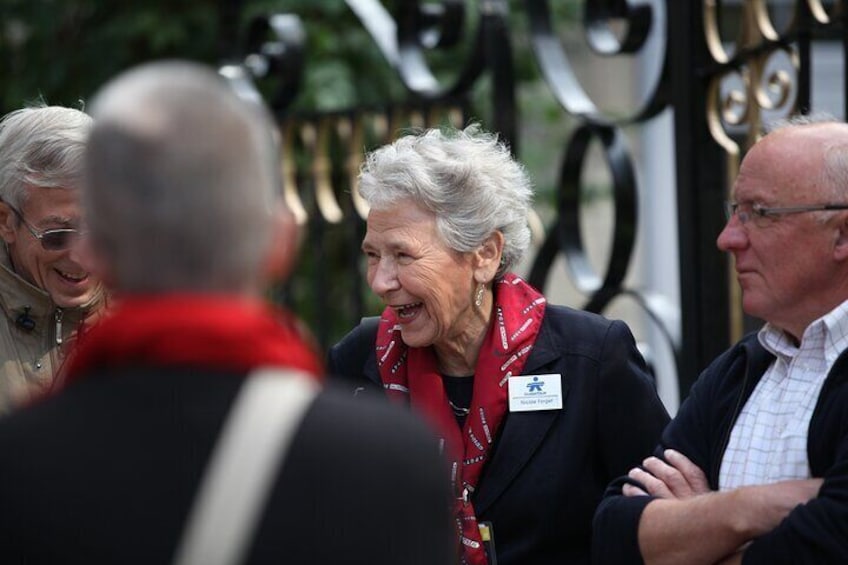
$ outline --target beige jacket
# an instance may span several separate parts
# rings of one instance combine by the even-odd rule
[[[99,296],[83,307],[67,309],[57,307],[46,292],[32,285],[13,272],[4,246],[0,245],[0,414],[10,411],[14,407],[28,401],[38,394],[50,388],[55,375],[65,358],[69,345],[85,318],[99,306],[103,298]]]

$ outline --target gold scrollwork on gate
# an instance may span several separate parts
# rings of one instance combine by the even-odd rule
[[[285,122],[281,127],[283,141],[281,149],[282,153],[281,163],[282,171],[284,201],[294,216],[299,227],[305,225],[308,219],[308,215],[299,194],[297,176],[297,165],[295,157],[295,137],[296,127],[294,123],[290,122]]]
[[[311,165],[310,169],[315,201],[318,211],[325,222],[332,224],[339,223],[343,218],[343,214],[333,190],[332,171],[332,164],[329,154],[329,139],[331,123],[331,118],[325,117],[319,120],[317,124],[310,122],[304,123],[300,130],[301,139],[306,150],[311,157]]]
[[[280,125],[283,137],[282,158],[282,171],[285,201],[295,216],[299,225],[315,220],[330,224],[340,224],[350,208],[362,221],[368,216],[368,205],[358,192],[358,176],[367,151],[375,149],[412,130],[447,125],[460,128],[465,118],[465,112],[461,106],[432,104],[419,108],[393,108],[384,112],[363,110],[358,112],[333,114],[310,118],[289,118]],[[313,191],[312,198],[306,201],[314,203],[314,211],[305,205],[303,199],[309,190]],[[352,206],[343,205],[341,199],[349,195]]]
[[[348,179],[349,185],[347,189],[354,209],[359,218],[363,220],[367,218],[369,207],[358,191],[358,174],[364,159],[363,146],[364,137],[362,120],[345,116],[339,119],[336,125],[336,132],[344,149],[344,153],[342,166],[345,173],[344,177]]]
[[[706,41],[711,57],[725,69],[716,73],[710,81],[707,102],[707,117],[712,136],[738,165],[739,143],[728,134],[727,127],[734,128],[736,140],[740,135],[739,130],[747,128],[742,143],[744,148],[750,147],[762,134],[764,112],[786,116],[795,111],[797,90],[794,80],[800,66],[796,50],[783,42],[769,14],[767,0],[749,0],[740,5],[740,25],[733,52],[729,52],[721,35],[719,21],[719,0],[704,0],[704,18]],[[795,27],[796,9],[786,31],[790,32]],[[736,168],[731,165],[729,173],[735,178]]]

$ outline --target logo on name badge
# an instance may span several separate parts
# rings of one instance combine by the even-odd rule
[[[544,381],[539,381],[538,376],[534,376],[532,381],[526,385],[528,392],[542,392],[542,388],[544,385]]]
[[[560,374],[546,374],[544,375],[512,376],[509,380],[509,408],[511,412],[550,410],[562,409],[562,390]]]

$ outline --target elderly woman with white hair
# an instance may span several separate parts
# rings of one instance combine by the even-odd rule
[[[328,369],[359,394],[372,389],[408,406],[428,421],[441,441],[455,495],[455,513],[460,563],[505,565],[589,563],[592,516],[607,483],[639,463],[656,442],[668,418],[628,327],[622,322],[548,303],[542,294],[511,272],[530,244],[528,218],[533,190],[524,169],[497,138],[473,126],[460,131],[434,129],[406,136],[369,154],[360,175],[360,192],[370,207],[362,249],[367,259],[367,282],[386,307],[380,317],[365,320],[329,352]],[[386,470],[386,496],[403,496],[403,479]]]

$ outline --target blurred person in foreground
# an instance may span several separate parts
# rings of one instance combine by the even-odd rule
[[[848,175],[848,125],[841,123],[810,123],[803,117],[764,136],[744,157],[728,208],[728,222],[716,240],[719,248],[733,255],[745,313],[766,321],[760,332],[750,334],[716,359],[700,376],[652,456],[612,485],[596,516],[596,556],[599,563],[808,563],[848,563],[848,364]]]
[[[442,440],[453,483],[458,539],[462,563],[507,565],[588,563],[591,534],[591,517],[608,481],[641,460],[640,449],[654,445],[668,417],[626,324],[547,303],[544,296],[511,272],[531,242],[528,221],[532,191],[526,172],[497,138],[473,126],[461,131],[435,129],[403,137],[369,155],[360,176],[360,192],[370,207],[362,249],[367,259],[367,281],[386,306],[380,318],[367,319],[330,351],[328,371],[348,381],[359,394],[373,388],[427,418]]]
[[[78,188],[82,171],[84,143],[92,124],[91,118],[82,111],[58,106],[33,106],[11,112],[0,120],[0,235],[4,244],[0,249],[0,404],[1,414],[49,390],[73,340],[85,321],[91,322],[105,300],[100,283],[81,263],[73,245],[82,228]]]
[[[266,117],[238,98],[212,69],[186,62],[160,62],[127,71],[106,85],[91,104],[96,123],[88,143],[83,201],[88,225],[87,252],[118,299],[114,310],[81,338],[60,391],[0,423],[0,543],[3,563],[169,563],[182,547],[202,476],[228,413],[261,370],[294,373],[276,378],[316,388],[321,364],[289,315],[272,311],[263,300],[263,290],[272,276],[284,276],[295,253],[295,226],[281,199],[277,156]],[[280,470],[270,476],[271,483],[240,563],[449,563],[452,540],[444,466],[431,433],[403,411],[355,404],[350,398],[328,391],[318,395],[299,424]],[[227,537],[228,527],[212,533]],[[233,506],[243,497],[236,489]],[[392,495],[408,488],[404,498]]]

